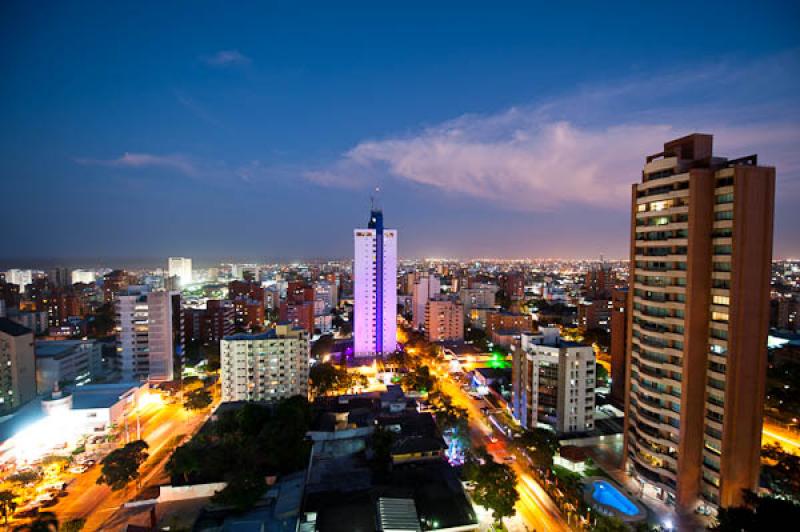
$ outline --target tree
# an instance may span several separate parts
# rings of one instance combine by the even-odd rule
[[[779,444],[773,445],[767,445],[762,448],[762,477],[770,489],[777,494],[800,501],[800,456],[785,452]]]
[[[242,474],[232,475],[225,488],[218,492],[212,497],[212,502],[227,506],[232,506],[239,510],[243,510],[252,506],[263,494],[267,487],[263,476],[251,472],[248,474]]]
[[[82,530],[85,526],[86,520],[82,518],[77,518],[66,522],[60,529],[60,532],[78,532]]]
[[[190,482],[190,476],[199,471],[201,462],[199,454],[193,446],[189,445],[184,445],[176,449],[170,457],[165,467],[168,473],[174,477],[181,477],[186,485]]]
[[[475,502],[491,510],[495,523],[500,523],[504,517],[509,517],[515,514],[514,506],[519,499],[519,494],[516,488],[517,480],[515,472],[506,464],[495,462],[491,456],[486,452],[485,448],[481,448],[476,451],[476,457],[468,461],[465,468],[465,476],[476,484],[472,496]]]
[[[630,528],[622,521],[618,518],[595,514],[595,522],[592,528],[592,532],[630,532]]]
[[[322,336],[315,342],[311,348],[311,357],[318,360],[331,353],[335,340],[333,334],[327,334]]]
[[[138,480],[140,474],[139,467],[145,462],[148,457],[147,450],[149,446],[144,440],[137,440],[127,444],[123,447],[113,451],[103,459],[101,475],[97,478],[97,484],[106,484],[110,486],[112,490],[117,491],[125,488],[131,480]]]
[[[23,485],[40,480],[41,476],[38,472],[32,470],[24,471],[13,474],[6,478],[8,481],[19,485]]]
[[[423,365],[418,368],[407,373],[402,379],[401,384],[407,390],[413,390],[424,393],[433,391],[435,384],[435,378],[431,375],[428,367]]]
[[[800,506],[790,501],[771,497],[760,497],[750,491],[745,490],[743,506],[722,508],[718,512],[716,525],[710,529],[721,532],[752,532],[768,530],[781,530],[786,529],[787,524],[800,521]]]
[[[213,402],[213,398],[210,392],[204,388],[200,388],[192,391],[188,393],[183,407],[187,410],[201,410],[208,407]]]
[[[314,394],[322,396],[326,395],[330,392],[339,388],[342,383],[342,379],[346,376],[346,370],[342,370],[330,363],[316,363],[310,369],[309,376]]]
[[[609,375],[607,369],[601,363],[596,363],[596,381],[599,383],[607,383]]]
[[[15,502],[16,495],[11,491],[7,490],[2,490],[4,491],[0,491],[0,511],[4,519],[4,524],[8,525],[7,524],[9,515],[13,513],[16,508],[17,504]]]
[[[525,448],[531,458],[538,467],[546,469],[551,469],[553,462],[553,457],[559,449],[559,444],[558,439],[555,433],[549,430],[541,428],[534,428],[523,433],[517,442]]]
[[[57,532],[59,529],[59,522],[55,514],[51,512],[41,512],[34,518],[32,522],[26,525],[21,525],[14,528],[14,532]]]

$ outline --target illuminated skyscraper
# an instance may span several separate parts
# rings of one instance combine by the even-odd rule
[[[662,152],[647,157],[640,183],[633,185],[628,327],[625,450],[626,468],[643,483],[643,489],[652,492],[687,512],[703,501],[721,507],[741,505],[743,489],[755,490],[758,486],[762,423],[765,389],[775,175],[775,168],[759,166],[755,155],[733,160],[713,156],[711,135],[696,134],[666,143]]]
[[[168,272],[169,276],[177,276],[179,279],[181,288],[185,287],[192,282],[192,258],[176,257],[170,257],[168,260]]]
[[[356,356],[366,356],[383,353],[391,353],[396,349],[397,267],[397,230],[384,229],[382,210],[373,204],[368,228],[354,230],[355,251],[354,264],[354,350]]]

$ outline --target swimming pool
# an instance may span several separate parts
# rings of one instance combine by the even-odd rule
[[[634,516],[640,513],[639,508],[613,485],[605,480],[594,480],[592,483],[592,489],[591,496],[593,500],[600,504],[608,506],[627,516]]]

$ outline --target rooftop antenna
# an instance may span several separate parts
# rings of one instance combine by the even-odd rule
[[[371,211],[381,210],[380,199],[380,187],[375,187],[373,194],[370,195]]]

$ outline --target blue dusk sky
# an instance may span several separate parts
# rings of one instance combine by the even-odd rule
[[[735,157],[758,153],[760,163],[778,168],[775,258],[800,255],[800,2],[365,2],[28,2],[0,1],[0,260],[6,268],[39,259],[138,259],[185,255],[198,260],[343,257],[352,255],[352,229],[367,223],[370,192],[379,185],[387,226],[398,229],[402,257],[625,257],[628,249],[631,183],[638,181],[645,156],[660,151],[665,141],[696,131],[714,134],[717,155]]]

